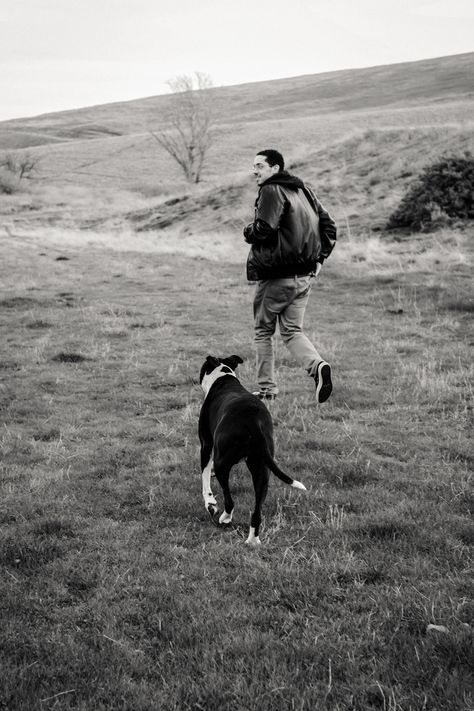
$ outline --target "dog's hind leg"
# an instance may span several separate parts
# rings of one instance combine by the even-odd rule
[[[230,472],[233,462],[226,457],[224,459],[216,457],[215,464],[215,471],[216,477],[223,490],[224,500],[224,510],[219,519],[219,524],[231,524],[234,507],[234,503],[230,492],[229,481]]]
[[[213,461],[212,448],[206,447],[203,446],[201,450],[202,483],[202,493],[206,510],[212,516],[216,515],[218,512],[217,502],[212,492],[210,483],[212,474],[214,473],[214,465]]]
[[[255,492],[255,509],[251,516],[249,534],[246,543],[252,545],[258,545],[262,542],[259,537],[259,533],[261,521],[261,509],[267,495],[269,479],[269,471],[267,467],[261,459],[248,457],[247,461],[247,465],[251,473]]]

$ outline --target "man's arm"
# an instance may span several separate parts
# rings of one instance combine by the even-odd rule
[[[327,211],[319,200],[315,197],[316,204],[318,209],[321,243],[321,250],[320,257],[317,259],[322,263],[330,255],[336,243],[337,237],[337,227],[335,221]]]
[[[322,241],[322,245],[323,257],[328,257],[335,245],[337,238],[337,227],[335,221],[319,201],[318,202],[321,234],[324,238]]]
[[[245,241],[251,244],[254,244],[272,239],[276,235],[285,207],[285,203],[280,190],[275,185],[269,185],[261,187],[257,200],[254,221],[244,228],[244,233]]]
[[[277,233],[270,226],[270,225],[262,220],[258,219],[253,222],[248,224],[244,229],[243,232],[246,242],[250,244],[254,244],[258,242],[262,242],[267,240]]]

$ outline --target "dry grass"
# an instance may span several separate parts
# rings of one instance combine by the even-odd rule
[[[166,190],[155,181],[156,171],[148,175],[146,171],[146,157],[134,152],[128,161],[143,172],[141,185],[147,184],[147,189],[140,193],[136,183],[130,184],[130,174],[121,165],[113,190],[105,184],[91,188],[72,183],[59,187],[49,181],[34,183],[27,193],[10,196],[4,201],[4,223],[17,232],[27,234],[47,225],[73,231],[78,228],[104,232],[114,231],[120,240],[120,233],[165,230],[168,235],[176,234],[188,250],[202,233],[237,234],[251,218],[255,189],[253,177],[240,171],[232,178],[215,175],[211,181],[191,190],[170,179]],[[432,127],[411,127],[383,128],[355,131],[346,118],[338,130],[347,132],[322,149],[318,148],[298,160],[297,135],[293,153],[288,155],[290,169],[312,184],[321,200],[329,206],[338,223],[341,238],[350,240],[352,233],[369,237],[381,233],[388,218],[412,182],[427,163],[446,153],[461,154],[467,150],[474,151],[474,133],[468,124],[446,125],[442,128]],[[246,153],[239,167],[248,162],[250,153]],[[215,166],[222,168],[222,162],[216,159]],[[172,171],[171,167],[164,172],[169,176]]]
[[[472,493],[472,241],[466,224],[395,243],[378,230],[418,169],[441,151],[472,148],[471,100],[453,94],[450,61],[441,69],[436,61],[418,65],[424,80],[404,67],[399,82],[385,83],[383,93],[372,75],[340,74],[337,86],[325,76],[316,79],[315,94],[308,94],[308,78],[267,84],[266,104],[273,117],[289,102],[294,112],[274,120],[255,106],[255,86],[236,88],[249,113],[235,111],[232,89],[219,93],[228,119],[221,122],[208,183],[186,196],[175,168],[149,149],[147,131],[137,127],[137,105],[122,104],[32,120],[13,129],[19,146],[22,130],[62,142],[40,147],[46,169],[31,191],[6,198],[1,207],[0,381],[0,709],[161,710],[166,711],[244,709],[251,711],[469,711],[473,708]],[[242,224],[251,218],[255,187],[243,170],[256,148],[271,142],[282,146],[297,173],[310,180],[341,224],[341,242],[316,282],[307,312],[306,329],[334,368],[335,390],[329,402],[317,409],[307,379],[277,341],[277,366],[282,395],[273,405],[278,463],[309,487],[304,497],[274,480],[265,507],[261,550],[249,550],[242,540],[252,504],[252,487],[243,465],[232,474],[237,506],[233,529],[213,528],[202,505],[196,425],[203,396],[195,380],[207,353],[243,355],[240,379],[250,390],[255,384],[251,315],[252,288],[245,281]],[[138,102],[142,120],[156,112],[158,101]],[[222,156],[232,147],[234,176]]]
[[[277,363],[283,396],[273,405],[278,461],[310,488],[304,497],[273,481],[266,506],[261,551],[248,550],[242,540],[253,498],[249,478],[242,467],[233,474],[237,504],[235,529],[224,531],[213,528],[201,503],[196,424],[202,396],[195,378],[207,352],[239,352],[247,359],[241,369],[242,383],[252,388],[254,376],[250,310],[252,294],[235,251],[217,262],[166,251],[171,244],[166,234],[159,252],[160,237],[69,233],[42,231],[26,242],[4,237],[4,273],[0,303],[1,330],[9,335],[1,343],[2,389],[0,544],[2,628],[0,635],[2,676],[0,705],[10,709],[163,709],[348,710],[437,708],[468,711],[472,705],[472,603],[469,599],[472,491],[470,433],[473,378],[468,331],[470,311],[468,247],[459,235],[458,258],[440,262],[420,250],[416,263],[404,268],[404,245],[354,242],[339,248],[316,285],[307,314],[307,329],[334,366],[335,390],[330,402],[316,409],[303,374],[279,345]],[[364,263],[352,256],[363,251],[373,255]],[[201,237],[209,247],[214,237]]]
[[[177,228],[162,231],[158,234],[154,232],[135,232],[126,224],[121,228],[117,227],[112,231],[95,232],[69,228],[50,227],[16,228],[14,232],[9,226],[4,227],[2,240],[4,245],[14,249],[28,245],[32,248],[41,249],[45,242],[57,253],[57,258],[66,257],[71,252],[90,247],[107,251],[113,251],[122,254],[138,252],[142,254],[171,255],[176,254],[199,259],[207,259],[211,261],[225,261],[229,263],[243,263],[248,252],[248,246],[236,233],[204,233],[197,236],[183,229]],[[125,264],[120,271],[128,271]]]
[[[334,261],[342,268],[358,264],[361,270],[373,273],[412,272],[419,271],[436,273],[442,278],[448,274],[454,269],[469,265],[470,236],[468,231],[464,232],[453,229],[445,229],[438,231],[433,235],[411,235],[401,244],[376,234],[353,237],[349,228],[349,237],[344,243],[344,248],[334,252]]]

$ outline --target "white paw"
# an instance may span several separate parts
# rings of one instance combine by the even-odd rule
[[[215,499],[213,500],[209,500],[207,503],[206,508],[208,512],[211,516],[214,516],[218,514],[219,510],[216,500]]]
[[[256,537],[250,537],[250,536],[246,539],[245,543],[249,545],[256,546],[261,545],[261,541],[258,536]]]
[[[250,525],[248,538],[246,539],[245,543],[249,545],[255,545],[257,546],[261,544],[259,537],[255,535],[255,528],[251,526]]]
[[[254,527],[250,526],[249,530],[249,534],[248,537],[245,542],[246,544],[251,545],[257,546],[261,544],[259,537],[255,535],[255,529]]]
[[[232,520],[232,516],[233,512],[229,513],[225,512],[224,510],[219,519],[219,524],[226,525],[226,524],[230,524]]]

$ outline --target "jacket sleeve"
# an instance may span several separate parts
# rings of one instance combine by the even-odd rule
[[[243,232],[246,242],[250,244],[255,244],[259,242],[263,242],[273,237],[277,233],[268,224],[262,220],[256,220],[244,228]]]
[[[281,218],[285,209],[285,202],[280,190],[276,186],[268,185],[261,188],[256,202],[254,222],[249,224],[244,230],[244,236],[246,241],[251,244],[267,241],[272,239],[277,233]]]
[[[323,262],[331,253],[336,243],[337,237],[337,228],[334,220],[318,199],[314,195],[319,216],[319,220],[321,243],[321,252],[318,261]]]

